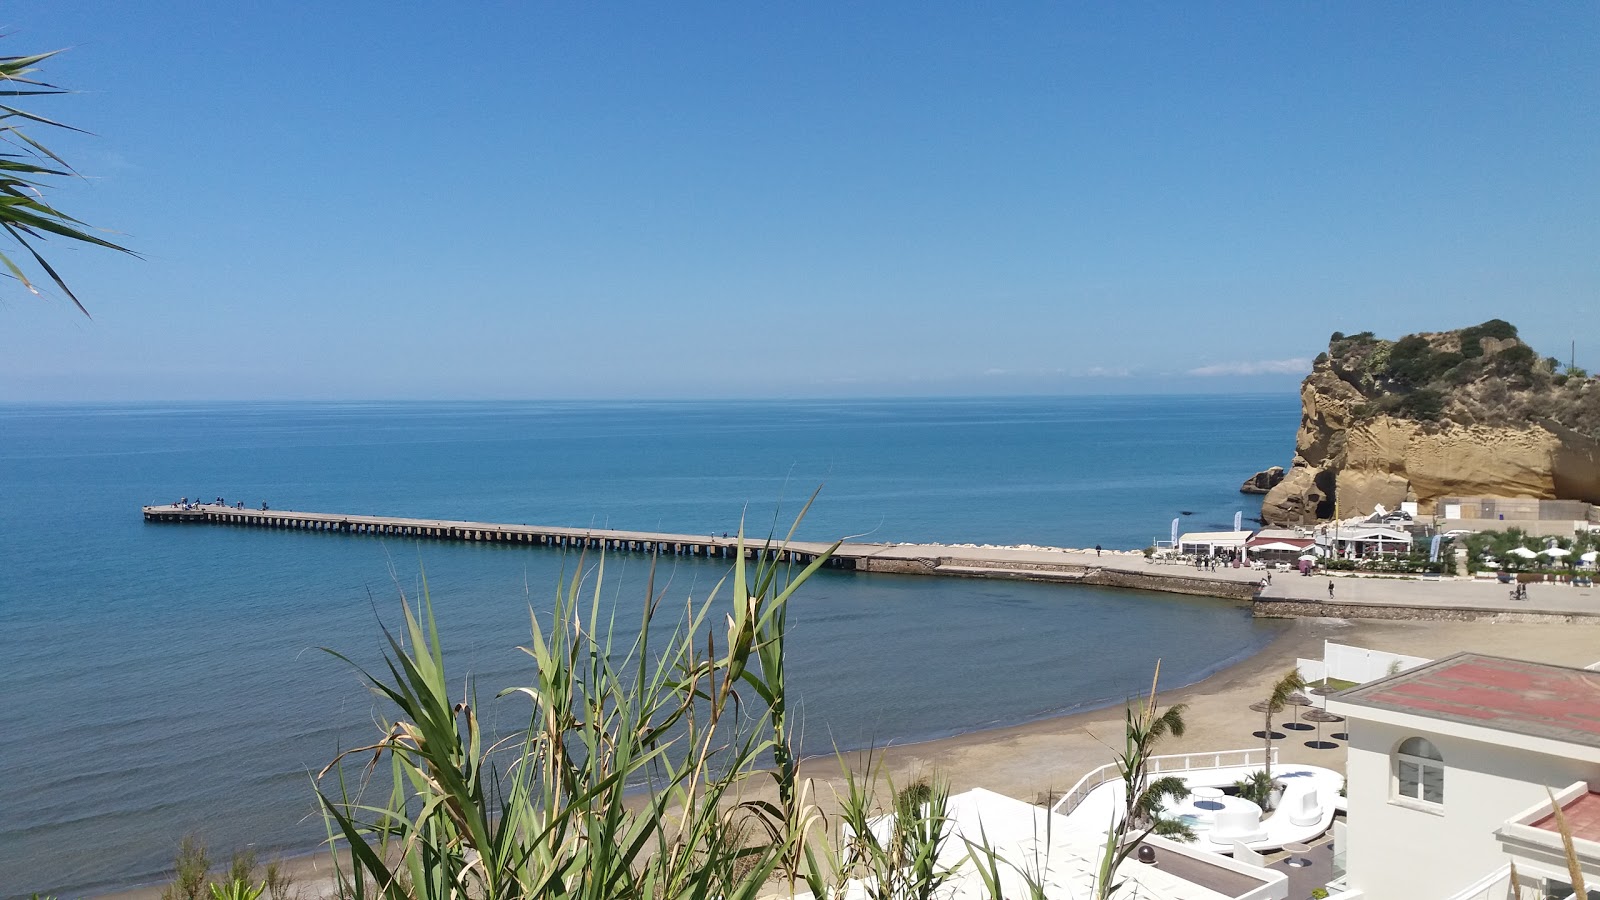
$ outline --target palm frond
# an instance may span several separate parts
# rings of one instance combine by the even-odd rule
[[[82,129],[0,102],[0,144],[9,145],[14,150],[0,153],[0,195],[7,201],[0,204],[0,229],[15,247],[20,247],[38,268],[87,317],[88,310],[35,244],[51,235],[136,256],[130,249],[91,233],[86,224],[44,201],[44,192],[57,184],[56,179],[77,177],[71,165],[24,129],[30,125],[87,134]],[[37,65],[61,51],[40,54],[0,57],[0,98],[27,97],[67,92],[30,77]],[[7,273],[33,294],[41,292],[11,255],[0,250],[0,262]]]

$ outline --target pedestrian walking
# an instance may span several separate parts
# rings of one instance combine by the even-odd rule
[[[1334,596],[1335,588],[1334,582],[1330,581],[1328,585],[1328,595],[1331,600]]]

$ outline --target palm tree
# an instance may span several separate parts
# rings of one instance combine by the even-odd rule
[[[0,139],[0,228],[15,246],[20,248],[86,316],[87,310],[35,246],[52,235],[132,254],[130,250],[89,233],[84,223],[52,206],[44,197],[44,191],[58,179],[77,175],[70,165],[24,130],[28,122],[83,133],[77,129],[9,105],[17,98],[67,93],[61,89],[31,77],[37,70],[36,65],[60,51],[28,56],[0,56]],[[18,262],[0,250],[0,264],[32,293],[40,293]]]
[[[1160,816],[1161,798],[1168,793],[1181,800],[1190,794],[1184,779],[1172,775],[1151,779],[1148,772],[1155,745],[1167,736],[1181,737],[1187,729],[1183,717],[1187,704],[1176,704],[1162,711],[1157,704],[1158,662],[1150,693],[1144,703],[1127,707],[1125,711],[1125,748],[1116,758],[1124,785],[1124,809],[1121,819],[1110,826],[1096,886],[1096,900],[1110,897],[1118,886],[1113,880],[1120,865],[1151,833],[1186,840],[1194,840],[1194,832],[1180,821]]]
[[[1290,670],[1275,683],[1269,695],[1263,702],[1266,711],[1264,732],[1265,738],[1264,770],[1269,780],[1271,776],[1271,753],[1273,736],[1272,718],[1286,707],[1294,694],[1306,688],[1307,684],[1296,667]]]

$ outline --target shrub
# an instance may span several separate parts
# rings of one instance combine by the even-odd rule
[[[1466,358],[1475,358],[1483,355],[1481,340],[1486,337],[1501,340],[1518,337],[1518,333],[1516,328],[1502,319],[1492,319],[1478,325],[1463,329],[1460,335],[1462,355]]]
[[[1402,398],[1396,411],[1409,418],[1424,421],[1434,421],[1438,419],[1444,407],[1444,397],[1440,392],[1425,387],[1414,391]]]
[[[1494,363],[1496,368],[1508,373],[1531,374],[1537,360],[1537,355],[1531,347],[1523,344],[1519,344],[1506,348],[1494,356]]]
[[[1264,809],[1268,808],[1273,785],[1273,780],[1265,770],[1259,770],[1234,783],[1234,788],[1239,797],[1256,804]]]

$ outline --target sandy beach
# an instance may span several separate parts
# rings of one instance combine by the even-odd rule
[[[1261,717],[1247,708],[1267,694],[1271,682],[1289,669],[1297,657],[1321,658],[1324,640],[1434,658],[1465,650],[1583,667],[1600,659],[1600,628],[1585,624],[1297,619],[1286,632],[1258,654],[1196,684],[1161,692],[1163,704],[1188,703],[1187,734],[1164,745],[1166,753],[1249,748],[1262,743],[1250,733],[1261,728]],[[1029,801],[1070,788],[1083,774],[1111,759],[1106,745],[1121,741],[1122,708],[1111,708],[882,750],[883,772],[899,783],[926,773],[948,779],[955,791],[980,786]],[[1344,770],[1343,749],[1313,751],[1302,744],[1309,736],[1292,734],[1279,743],[1281,759]],[[824,783],[838,775],[836,760],[810,760],[808,773]],[[1130,693],[1143,686],[1129,685]]]
[[[1286,632],[1254,656],[1197,683],[1160,692],[1163,704],[1188,703],[1187,734],[1164,745],[1161,752],[1174,753],[1252,748],[1262,743],[1250,733],[1261,728],[1261,717],[1248,709],[1297,658],[1321,658],[1324,641],[1434,658],[1465,650],[1580,667],[1600,660],[1600,627],[1584,624],[1306,619],[1292,620]],[[1120,706],[913,744],[883,746],[873,753],[881,775],[901,785],[925,775],[949,780],[953,792],[979,786],[1021,799],[1043,803],[1049,794],[1067,791],[1084,773],[1111,760],[1109,746],[1121,740],[1122,710]],[[1313,764],[1344,771],[1344,749],[1314,750],[1306,748],[1307,733],[1294,733],[1277,743],[1283,761]],[[806,760],[802,772],[815,781],[814,799],[826,810],[832,809],[833,789],[841,784],[839,760],[827,757]],[[313,892],[328,863],[324,854],[289,859],[298,881]],[[156,900],[159,885],[104,895],[122,900]],[[846,753],[846,762],[858,768],[864,764],[865,753]],[[1148,686],[1129,685],[1130,695]]]

